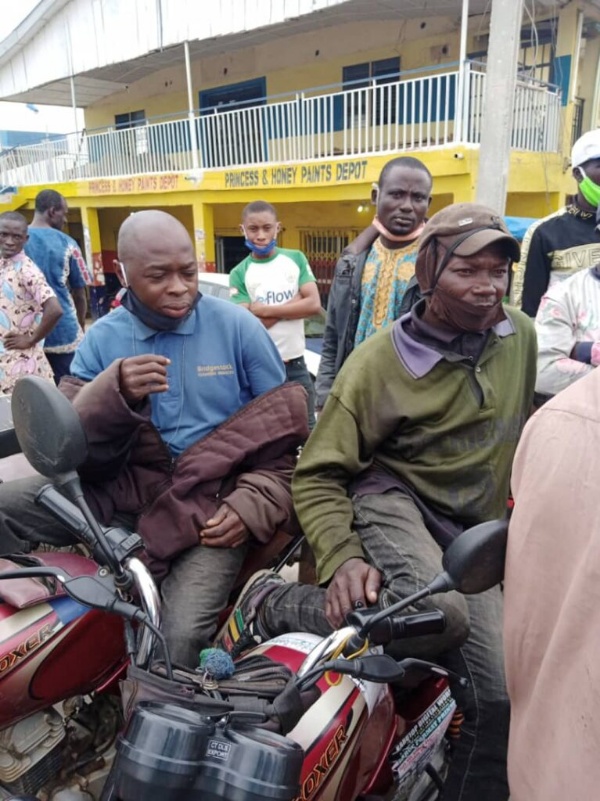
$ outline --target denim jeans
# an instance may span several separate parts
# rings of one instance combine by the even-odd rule
[[[301,357],[287,361],[285,365],[287,381],[300,383],[307,392],[308,416],[308,424],[311,431],[314,427],[316,422],[315,413],[315,391],[313,381],[309,373],[303,355]]]
[[[170,571],[161,586],[163,622],[162,626],[173,661],[178,664],[193,667],[198,666],[198,652],[209,645],[215,633],[219,614],[227,605],[228,598],[245,556],[246,546],[234,549],[212,548],[199,545],[180,554],[170,565]],[[41,543],[64,547],[77,541],[69,530],[34,500],[39,489],[50,482],[42,477],[32,477],[0,484],[0,554],[29,552]],[[135,516],[118,515],[113,524],[134,528]]]
[[[454,592],[420,601],[406,611],[421,611],[435,607],[443,610],[447,618],[446,633],[395,642],[389,651],[394,657],[413,656],[431,658],[469,680],[468,688],[461,688],[456,681],[451,681],[452,692],[465,718],[454,752],[443,796],[444,801],[506,801],[509,795],[506,772],[509,708],[504,676],[502,641],[502,597],[498,587],[481,594],[463,597]],[[367,561],[379,570],[383,578],[379,601],[383,608],[421,589],[441,570],[441,551],[425,527],[420,513],[410,498],[394,490],[380,495],[354,496],[354,529],[360,536]],[[261,620],[271,636],[292,631],[305,631],[325,636],[333,630],[325,617],[325,589],[306,585],[288,584],[272,592],[261,607]],[[469,622],[470,634],[464,640]]]

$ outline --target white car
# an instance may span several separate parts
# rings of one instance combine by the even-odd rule
[[[304,355],[305,361],[309,372],[314,382],[318,371],[326,317],[326,311],[322,308],[320,312],[304,320],[306,342],[307,346]],[[205,272],[199,272],[198,277],[200,293],[211,295],[224,299],[229,300],[229,275],[221,273]]]

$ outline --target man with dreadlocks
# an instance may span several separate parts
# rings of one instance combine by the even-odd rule
[[[441,568],[442,550],[465,528],[504,515],[512,457],[532,402],[535,378],[536,350],[534,326],[524,313],[503,306],[512,263],[519,260],[519,246],[495,211],[476,204],[455,204],[435,214],[424,228],[416,260],[416,273],[423,296],[410,312],[360,345],[350,356],[337,377],[318,423],[300,458],[293,482],[294,507],[315,554],[320,587],[282,583],[274,576],[258,578],[242,596],[235,620],[247,621],[236,644],[232,625],[223,635],[223,643],[239,650],[250,640],[303,629],[324,636],[340,625],[348,610],[378,603],[386,607],[422,588]],[[452,687],[465,717],[444,790],[443,801],[507,801],[506,758],[509,712],[502,658],[502,603],[499,587],[482,594],[464,597],[453,592],[419,604],[419,611],[434,606],[446,612],[446,633],[396,642],[392,655],[433,657],[468,680],[468,688]]]

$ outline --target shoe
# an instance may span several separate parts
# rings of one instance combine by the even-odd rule
[[[233,659],[239,656],[242,652],[259,644],[270,638],[270,634],[260,622],[259,607],[267,596],[273,591],[286,583],[285,578],[270,570],[262,570],[252,576],[243,588],[232,611],[214,641],[214,645],[228,652]]]

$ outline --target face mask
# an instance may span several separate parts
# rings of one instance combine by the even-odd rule
[[[123,306],[143,323],[150,328],[157,331],[174,331],[183,321],[188,319],[202,296],[200,292],[198,292],[188,313],[182,318],[175,318],[162,314],[151,309],[139,300],[132,289],[128,288],[121,300],[121,305]]]
[[[409,234],[405,235],[397,235],[390,232],[381,222],[376,215],[373,220],[372,224],[384,238],[391,242],[398,243],[412,242],[420,236],[425,226],[424,222],[419,225],[416,229]]]
[[[579,167],[580,172],[584,176],[582,181],[579,184],[579,189],[587,202],[592,206],[596,208],[600,207],[600,186],[591,180],[586,174],[583,168]]]
[[[499,301],[492,306],[486,307],[476,306],[458,298],[436,285],[427,299],[431,312],[442,322],[451,329],[460,332],[482,332],[494,326],[506,318],[503,302]]]
[[[255,255],[262,256],[267,256],[271,254],[277,244],[275,239],[265,246],[261,247],[257,246],[249,240],[245,238],[245,244]]]
[[[266,256],[270,255],[276,246],[276,237],[270,242],[266,245],[262,247],[257,246],[248,239],[244,228],[244,232],[245,238],[244,242],[246,247],[250,249],[250,251],[256,255],[261,256]]]

